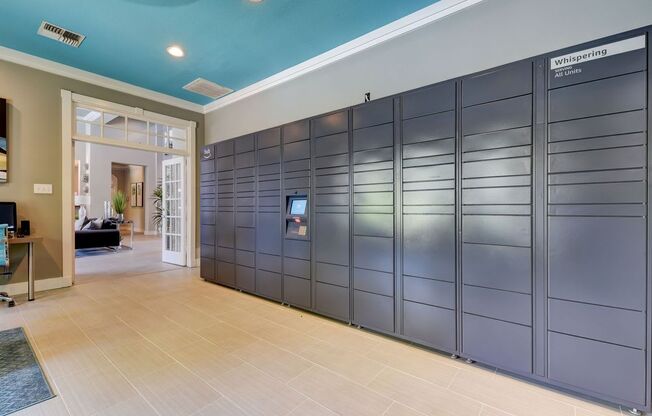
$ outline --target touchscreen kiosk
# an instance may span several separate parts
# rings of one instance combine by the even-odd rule
[[[305,239],[308,235],[308,201],[306,195],[287,196],[286,223],[286,237],[295,238]]]

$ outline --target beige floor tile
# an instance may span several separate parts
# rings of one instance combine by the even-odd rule
[[[332,344],[339,345],[358,353],[363,353],[368,351],[380,343],[380,337],[371,334],[363,330],[337,322],[329,322],[328,325],[319,326],[307,332],[310,335]]]
[[[143,341],[145,339],[124,323],[120,321],[117,322],[109,321],[105,324],[84,330],[84,332],[100,349],[105,350],[132,343]]]
[[[116,370],[111,366],[83,372],[57,379],[56,384],[60,393],[70,412],[73,416],[80,415],[90,415],[124,401],[137,397],[137,393],[126,379]]]
[[[428,381],[442,387],[448,387],[451,383],[455,375],[459,370],[453,365],[448,364],[453,359],[437,357],[434,353],[421,350],[404,344],[393,342],[383,342],[365,355],[370,358],[391,367]]]
[[[236,368],[211,382],[214,387],[231,400],[240,408],[250,415],[263,416],[285,415],[294,409],[305,400],[304,396],[276,379],[266,374],[247,363],[243,363]]]
[[[244,362],[237,357],[227,352],[221,351],[213,344],[205,340],[201,340],[189,346],[170,351],[169,354],[182,365],[201,378],[205,381],[210,383],[213,380],[241,365]]]
[[[165,315],[169,320],[189,330],[194,331],[210,326],[218,322],[216,318],[193,309],[185,305],[181,305]]]
[[[391,400],[386,397],[382,396],[363,386],[353,382],[326,369],[319,367],[313,367],[289,383],[289,385],[318,403],[339,414],[346,416],[374,416],[381,415],[391,405]]]
[[[302,352],[301,355],[312,362],[323,366],[360,384],[367,384],[379,374],[385,365],[369,359],[364,356],[353,352],[349,349],[323,342],[321,342]]]
[[[480,412],[480,416],[511,416],[510,414],[501,410],[485,406],[483,406]]]
[[[135,387],[156,410],[162,416],[180,416],[193,414],[222,397],[221,395],[198,377],[178,364],[173,364],[159,369],[144,376],[133,380]]]
[[[195,332],[200,336],[216,345],[222,351],[231,351],[248,345],[257,341],[255,337],[245,332],[240,330],[233,326],[223,322],[219,322],[215,324],[197,331]]]
[[[103,409],[93,415],[94,416],[156,416],[158,415],[154,408],[143,398],[139,396],[134,397],[134,398],[124,401],[118,403],[105,409]]]
[[[102,352],[97,346],[91,343],[84,343],[80,344],[70,343],[62,346],[56,349],[51,349],[39,350],[39,357],[44,365],[49,376],[57,377],[61,377],[95,369],[96,368],[104,368],[111,365]]]
[[[129,379],[141,377],[155,371],[161,367],[174,363],[173,359],[146,340],[142,340],[134,343],[129,343],[108,349],[104,352],[108,359]]]
[[[316,402],[310,399],[307,399],[291,412],[287,416],[336,416],[337,414]]]
[[[488,374],[484,375],[476,371],[472,372],[462,370],[456,376],[450,388],[452,391],[477,400],[497,409],[503,410],[516,416],[533,416],[537,415],[546,416],[554,415],[559,416],[574,416],[574,408],[569,405],[549,398],[539,391],[533,391],[522,385],[513,387],[512,383],[507,382],[494,374]]]
[[[319,339],[292,329],[276,324],[270,322],[268,325],[258,330],[255,335],[273,344],[282,349],[298,354],[313,347],[321,342]]]
[[[239,408],[231,401],[228,399],[223,397],[205,407],[192,416],[247,416],[247,414]]]
[[[312,366],[313,364],[297,355],[281,349],[266,341],[262,340],[258,340],[255,342],[233,351],[233,355],[238,357],[271,376],[277,378],[283,382],[287,382],[300,374]]]
[[[424,382],[420,379],[387,367],[367,386],[372,390],[421,412],[428,415],[455,416],[478,415],[481,407],[481,403],[432,384]]]
[[[419,412],[404,405],[400,403],[394,402],[386,412],[383,416],[424,416],[424,413]]]
[[[69,413],[61,397],[56,397],[34,405],[22,410],[12,414],[12,416],[69,416]]]

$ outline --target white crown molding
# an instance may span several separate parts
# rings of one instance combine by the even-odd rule
[[[203,113],[205,106],[165,94],[107,77],[42,58],[38,57],[9,48],[0,46],[0,60],[6,61],[36,69],[84,82],[140,97],[165,104],[195,112]]]
[[[204,106],[204,114],[214,111],[256,94],[328,65],[416,29],[481,2],[482,0],[440,0],[440,1],[386,25],[319,55],[228,95]]]

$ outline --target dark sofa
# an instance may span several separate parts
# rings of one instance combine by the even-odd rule
[[[104,221],[102,225],[101,229],[96,229],[75,231],[75,249],[103,248],[104,247],[116,247],[120,245],[120,232],[116,223],[109,221]]]

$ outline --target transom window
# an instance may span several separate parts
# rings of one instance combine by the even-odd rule
[[[165,124],[142,118],[78,105],[75,109],[75,131],[76,135],[127,142],[132,144],[184,151],[187,150],[187,132],[186,128]]]

